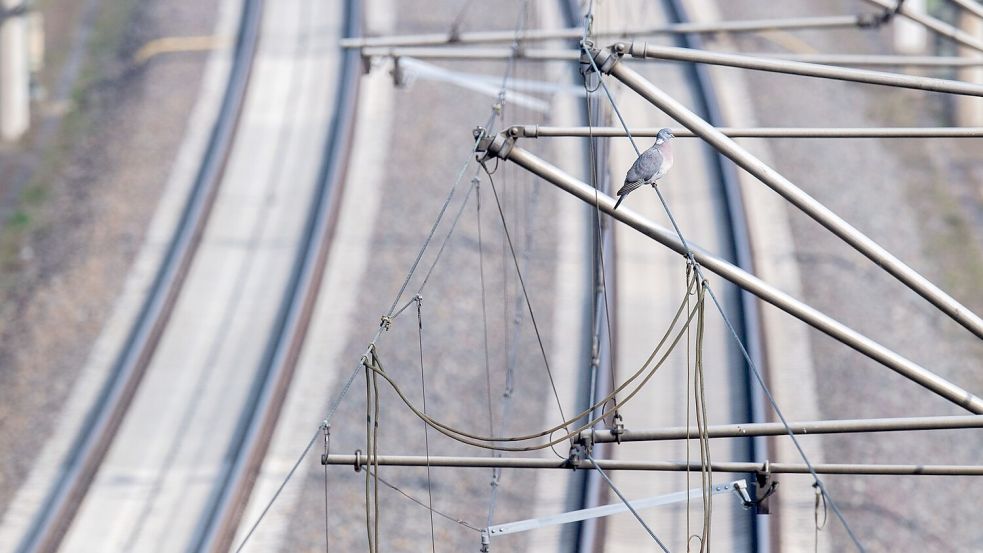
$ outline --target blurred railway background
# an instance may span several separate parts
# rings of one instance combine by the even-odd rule
[[[340,393],[391,303],[455,180],[461,178],[433,244],[438,247],[459,208],[462,216],[437,263],[431,248],[398,305],[420,293],[421,332],[414,302],[381,337],[377,351],[386,368],[419,404],[422,336],[428,412],[457,426],[515,434],[558,422],[553,386],[568,416],[587,404],[594,323],[600,311],[611,317],[613,342],[601,331],[598,344],[617,380],[636,368],[656,340],[685,284],[681,260],[621,227],[598,250],[595,212],[504,161],[490,182],[470,159],[471,131],[495,113],[495,131],[513,124],[583,125],[587,119],[576,62],[433,61],[457,75],[457,82],[429,66],[396,65],[386,56],[366,61],[336,46],[343,36],[579,27],[586,3],[538,0],[533,2],[338,0],[332,2],[49,0],[28,5],[44,18],[11,31],[18,15],[0,15],[0,69],[9,70],[10,36],[33,37],[43,28],[43,63],[33,59],[24,97],[0,94],[30,108],[29,124],[5,111],[0,158],[0,550],[126,551],[227,549],[241,542]],[[953,139],[739,139],[744,146],[974,310],[983,313],[983,163],[979,138]],[[983,344],[748,176],[738,172],[757,275],[971,391],[983,391]],[[767,305],[760,310],[769,383],[790,420],[960,414],[955,407]],[[709,68],[713,91],[728,126],[979,126],[983,100],[726,68]],[[831,494],[869,551],[983,550],[983,532],[973,507],[983,490],[979,477],[826,476]],[[407,494],[439,510],[473,526],[542,516],[618,499],[584,472],[432,468],[411,468],[385,467],[379,474]],[[341,467],[321,467],[318,442],[253,534],[246,550],[322,550],[353,550],[366,547],[363,475]],[[704,46],[711,50],[783,53],[893,53],[921,35],[924,54],[980,56],[897,20],[881,27],[704,35]],[[786,475],[765,525],[727,495],[715,498],[713,547],[739,551],[812,551],[815,507],[810,478]],[[979,429],[803,437],[812,461],[978,465],[983,446]],[[679,138],[676,165],[663,188],[688,238],[726,257],[734,246],[711,150],[696,139]],[[493,540],[493,550],[624,551],[655,547],[630,515],[620,514],[599,525],[575,525]],[[711,424],[749,421],[748,382],[719,318],[708,313],[707,369]],[[687,0],[680,3],[694,22],[877,12],[869,3],[852,0],[770,2]],[[474,450],[430,432],[384,387],[379,442],[383,454],[475,455]],[[686,358],[677,351],[646,393],[621,413],[631,429],[685,424]],[[431,516],[397,490],[380,485],[381,550],[417,551],[431,546]],[[676,17],[669,2],[594,0],[595,32],[664,24]],[[365,392],[359,375],[330,428],[332,454],[364,449]],[[522,145],[588,183],[590,151],[584,139],[539,139]],[[645,76],[697,110],[701,95],[684,63],[645,65]],[[613,481],[634,497],[684,490],[686,476],[622,472]],[[644,515],[674,551],[686,548],[686,507],[664,507]],[[630,126],[671,126],[672,121],[619,85],[609,85]],[[480,535],[457,521],[434,517],[436,549],[478,550]],[[681,461],[687,448],[681,444],[609,446],[608,457]],[[624,139],[600,139],[603,170],[616,188],[634,153]],[[560,89],[546,94],[518,84],[534,100],[509,99],[497,113],[495,93],[506,72],[517,82],[547,81]],[[980,36],[980,19],[951,2],[927,2],[930,13]],[[757,460],[745,441],[714,441],[714,460]],[[819,536],[822,551],[849,550],[852,542],[833,520]],[[625,205],[668,225],[654,196],[643,189]],[[978,69],[909,69],[905,72],[980,81]],[[604,255],[610,306],[597,302],[595,264]],[[796,461],[788,440],[772,439],[765,459]],[[89,482],[70,493],[59,488],[91,457]],[[741,318],[735,289],[712,278],[733,318]],[[595,124],[618,125],[599,89]],[[79,438],[104,433],[101,447]],[[504,234],[495,193],[511,235]]]

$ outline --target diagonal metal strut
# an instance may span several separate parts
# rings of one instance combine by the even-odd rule
[[[593,50],[593,54],[598,67],[623,83],[668,115],[701,137],[709,144],[857,250],[974,334],[979,338],[983,338],[983,320],[969,309],[829,209],[706,121],[623,63],[618,63],[620,56],[608,50]],[[625,44],[617,44],[615,48],[621,47],[624,53]]]
[[[983,399],[930,371],[810,306],[781,291],[757,277],[693,244],[689,244],[698,264],[723,277],[760,298],[928,389],[975,414],[983,414]],[[597,201],[598,208],[612,217],[681,254],[684,248],[675,234],[625,207],[614,210],[614,199],[517,146],[506,132],[484,139],[478,150],[488,156],[511,161],[591,205]]]

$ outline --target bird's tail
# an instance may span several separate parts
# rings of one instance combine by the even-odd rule
[[[627,195],[627,194],[618,197],[618,199],[615,204],[613,209],[616,210],[622,202]]]

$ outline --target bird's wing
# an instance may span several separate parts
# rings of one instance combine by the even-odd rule
[[[663,154],[656,148],[651,148],[641,154],[631,167],[626,176],[625,182],[630,183],[638,181],[643,182],[647,182],[657,174],[663,163]]]
[[[617,195],[619,196],[623,196],[631,192],[645,184],[643,180],[638,180],[631,182],[625,182],[623,186],[618,190]]]

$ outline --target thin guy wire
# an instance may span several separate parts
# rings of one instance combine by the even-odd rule
[[[616,494],[647,532],[665,553],[669,553],[669,549],[665,545],[645,522],[627,499],[613,482],[594,460],[592,456],[588,453],[586,456],[591,462],[595,470],[602,476],[609,486]]]
[[[427,410],[426,403],[426,390],[423,339],[422,306],[422,296],[416,295],[417,307],[419,346],[423,412],[425,415]],[[424,422],[425,452],[427,460],[427,478],[428,508],[430,512],[430,525],[432,544],[432,551],[435,553],[436,549],[435,535],[432,504],[433,505],[431,472],[428,431],[428,425]]]
[[[497,207],[502,221],[504,233],[506,237],[512,258],[516,271],[517,278],[519,282],[543,358],[545,367],[558,408],[562,420],[566,420],[556,386],[553,378],[545,348],[538,325],[536,321],[532,305],[519,265],[502,208],[493,178],[484,163],[482,163],[488,176],[496,202]]]
[[[476,175],[475,178],[476,212],[478,247],[479,269],[479,274],[481,293],[484,361],[485,366],[489,432],[490,435],[494,435],[494,425],[492,391],[490,362],[488,340],[488,323],[486,301],[486,289],[484,275],[482,227],[481,221],[480,180]]]
[[[408,493],[383,478],[379,475],[378,479],[382,484],[397,492],[406,498],[420,506],[431,511],[432,513],[451,521],[473,531],[481,533],[481,529],[473,525],[462,519],[451,516],[436,509],[429,507],[420,500],[412,496]]]
[[[391,316],[433,237],[437,227],[460,181],[478,149],[481,139],[486,135],[482,132],[475,140],[470,153],[461,167],[445,201],[435,220],[433,225],[416,258],[410,268],[386,316]],[[315,443],[321,430],[319,425],[317,430],[271,498],[238,547],[236,553],[242,550],[292,477],[298,467]],[[346,397],[361,367],[360,363],[352,370],[341,392],[335,399],[325,419],[329,423],[342,402]],[[492,129],[498,113],[494,108],[485,124],[485,128]],[[373,348],[385,327],[380,327],[370,342],[369,349]],[[514,64],[515,55],[510,60],[508,74]]]
[[[791,429],[746,349],[744,345],[718,300],[711,287],[707,284],[707,289],[716,307],[739,346],[746,361],[786,429],[795,446],[816,482],[828,500],[829,504],[856,546],[862,552],[866,551],[852,530],[812,466],[805,453]],[[662,205],[690,261],[703,280],[702,272],[680,230],[658,186],[654,186]],[[602,77],[600,82],[634,149],[640,155],[638,148],[615,102]],[[589,51],[583,48],[594,70],[601,75]]]
[[[424,278],[420,286],[417,290],[417,295],[421,295],[425,288],[449,241],[457,227],[459,221],[467,205],[471,195],[475,188],[476,183],[473,178],[464,199],[453,220],[450,228],[442,241],[437,253]],[[479,167],[476,171],[480,171]]]

